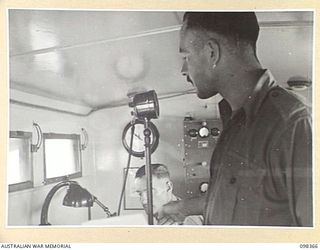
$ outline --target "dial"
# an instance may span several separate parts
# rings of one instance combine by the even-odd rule
[[[122,138],[122,142],[126,150],[134,156],[137,157],[144,157],[145,155],[145,144],[144,139],[145,141],[144,130],[144,124],[141,120],[137,120],[132,124],[133,123],[128,123],[124,129],[123,131]],[[152,154],[156,149],[158,145],[159,141],[159,133],[155,125],[151,122],[149,122],[149,128],[151,132],[150,137],[150,150]],[[132,133],[132,127],[134,126],[134,132],[132,140],[132,148],[130,148],[130,144]]]
[[[190,129],[188,132],[189,136],[192,137],[196,137],[198,133],[199,132],[195,129]]]
[[[206,193],[208,189],[209,184],[207,183],[209,182],[202,182],[199,187],[201,193]]]
[[[201,127],[198,132],[199,136],[202,138],[208,137],[209,135],[209,129],[206,127]]]
[[[220,135],[220,131],[219,128],[212,128],[211,131],[211,135],[214,136],[219,136]]]

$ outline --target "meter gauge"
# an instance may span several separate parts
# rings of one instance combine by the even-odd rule
[[[219,136],[220,135],[220,131],[219,128],[215,128],[217,127],[211,129],[211,135],[214,136]]]
[[[200,193],[202,193],[202,194],[207,192],[209,186],[208,182],[202,182],[199,186]]]
[[[188,131],[188,135],[191,137],[196,137],[198,135],[198,131],[195,129],[191,129]]]
[[[144,122],[140,121],[141,120],[137,120],[133,123],[129,122],[125,127],[122,134],[122,143],[125,148],[127,152],[136,157],[140,157],[141,158],[145,156],[145,144],[144,137],[145,139],[144,132],[145,128],[144,127]],[[155,151],[158,146],[159,142],[159,133],[155,125],[151,122],[149,122],[149,128],[151,132],[150,137],[150,150],[151,154]],[[133,137],[132,148],[130,148],[130,144],[132,132],[132,126],[134,126],[134,133]]]
[[[204,126],[202,127],[198,130],[198,133],[201,138],[205,138],[209,136],[210,133],[208,128]]]

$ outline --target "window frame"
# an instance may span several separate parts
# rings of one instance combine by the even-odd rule
[[[43,133],[43,163],[44,161],[43,168],[44,172],[43,173],[43,184],[45,185],[49,184],[54,183],[68,179],[70,179],[82,177],[82,157],[81,142],[80,135],[78,134],[72,134],[52,133]],[[76,140],[78,145],[79,151],[78,164],[79,162],[79,171],[71,174],[60,176],[48,178],[46,176],[47,171],[46,168],[46,151],[45,140],[47,139],[69,139]]]
[[[30,173],[31,179],[26,181],[16,183],[12,184],[9,184],[8,178],[7,176],[7,181],[8,189],[9,193],[18,191],[22,191],[22,190],[34,188],[34,176],[33,170],[34,172],[33,165],[33,155],[31,150],[32,144],[32,134],[31,132],[21,131],[10,131],[9,136],[9,155],[10,153],[10,139],[13,138],[18,138],[27,140],[27,141],[29,145],[29,152],[30,158],[28,161],[30,165]],[[9,168],[9,164],[7,164],[7,168]]]

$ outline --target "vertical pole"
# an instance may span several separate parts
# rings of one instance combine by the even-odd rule
[[[149,225],[153,225],[153,206],[152,187],[152,180],[151,161],[151,153],[150,146],[151,138],[150,140],[151,131],[149,127],[149,120],[148,118],[144,118],[144,126],[145,146],[145,156],[146,162],[145,169],[147,180],[147,193],[148,213],[148,223]]]
[[[88,210],[88,220],[91,220],[91,207],[89,205]]]

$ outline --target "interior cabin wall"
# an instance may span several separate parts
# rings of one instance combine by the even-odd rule
[[[10,192],[8,196],[8,226],[39,225],[41,209],[46,196],[53,186],[58,183],[45,185],[42,183],[44,175],[43,162],[43,145],[39,150],[32,154],[33,158],[33,168],[34,188],[21,191]],[[39,124],[43,133],[51,132],[56,133],[64,133],[81,134],[81,128],[88,128],[88,122],[87,118],[39,109],[26,107],[20,105],[10,104],[10,130],[17,131],[24,131],[33,132],[33,143],[36,143],[36,135],[32,125],[34,121]],[[75,209],[62,206],[63,197],[66,193],[66,188],[61,188],[54,196],[50,205],[48,219],[50,223],[54,225],[61,224],[77,225],[87,219],[87,211],[84,207]],[[94,148],[90,144],[86,150],[82,151],[82,171],[83,177],[76,179],[81,185],[91,191],[95,186],[90,177],[95,174],[93,151]]]
[[[314,56],[313,51],[314,44],[313,39],[313,26],[294,26],[265,27],[261,28],[257,44],[257,55],[263,68],[269,69],[275,78],[276,82],[282,87],[287,88],[288,86],[287,82],[290,77],[297,76],[301,76],[311,81],[313,81],[313,60]],[[312,107],[312,83],[311,87],[297,91],[292,91],[296,94],[301,97],[304,103]]]

